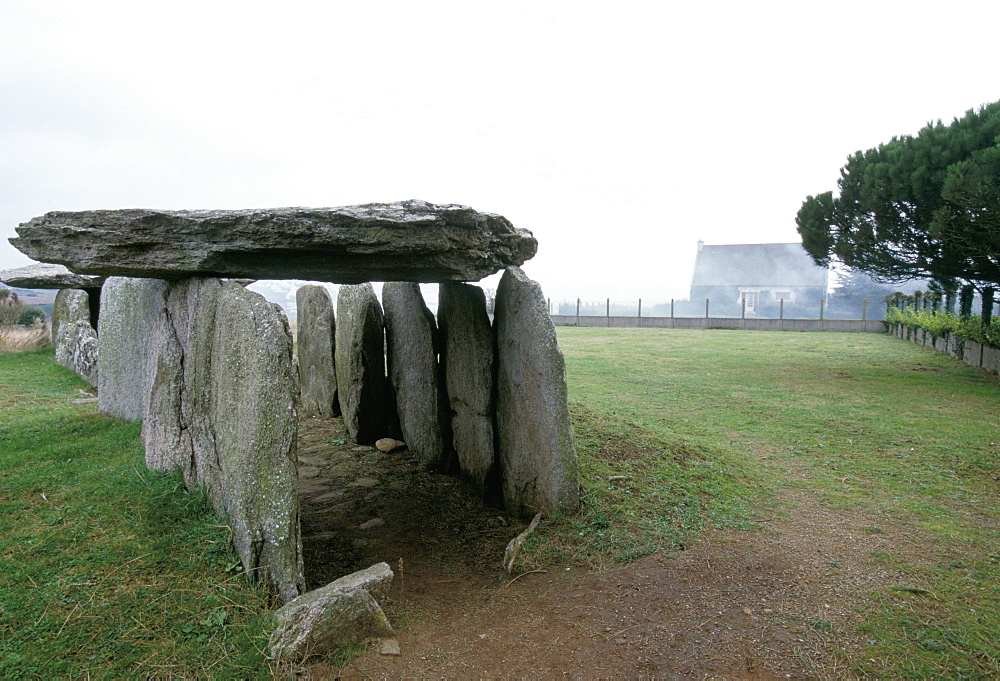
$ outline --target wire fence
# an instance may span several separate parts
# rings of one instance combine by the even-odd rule
[[[884,321],[886,306],[883,301],[833,299],[829,300],[797,301],[780,299],[764,304],[745,298],[736,303],[729,301],[713,301],[707,298],[702,301],[672,299],[668,302],[643,303],[642,298],[627,302],[617,301],[607,298],[603,301],[585,301],[579,298],[574,301],[548,302],[549,313],[556,325],[668,328],[724,328],[774,330],[831,330],[880,332],[885,330]]]

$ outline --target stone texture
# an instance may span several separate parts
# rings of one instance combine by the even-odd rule
[[[267,302],[263,297],[235,283],[224,283],[218,297],[212,370],[215,407],[215,431],[221,489],[221,497],[233,530],[233,541],[247,574],[266,578],[286,603],[301,594],[305,584],[302,559],[296,467],[297,413],[297,382],[293,371],[291,334],[281,309]]]
[[[390,386],[393,392],[402,438],[421,464],[430,468],[442,468],[446,466],[444,433],[445,411],[437,357],[436,326],[433,316],[424,303],[418,284],[410,282],[388,282],[383,285],[382,298],[385,320],[387,370]]]
[[[492,331],[483,290],[475,285],[448,282],[440,285],[438,314],[441,339],[441,363],[443,367],[449,408],[452,443],[462,473],[488,494],[496,472],[494,434],[494,352]]]
[[[367,569],[338,579],[324,587],[306,593],[283,606],[273,613],[278,625],[269,638],[269,645],[272,657],[284,661],[301,661],[313,655],[321,655],[343,645],[360,641],[372,636],[392,636],[392,629],[376,599],[385,599],[393,576],[388,564],[380,563]]]
[[[98,383],[98,358],[99,354],[97,334],[87,321],[80,320],[72,321],[67,320],[60,325],[58,334],[55,339],[55,359],[57,363],[72,370],[91,385],[96,387]]]
[[[156,470],[180,469],[189,489],[205,488],[216,510],[228,516],[236,550],[247,573],[268,583],[284,602],[297,597],[304,588],[296,471],[297,385],[292,362],[290,332],[281,310],[237,283],[211,278],[196,278],[167,284],[163,304],[151,331],[152,378],[143,427],[147,466]]]
[[[504,504],[512,512],[521,514],[573,512],[579,507],[579,484],[577,460],[570,422],[564,361],[541,288],[518,268],[509,268],[502,277],[497,292],[494,327],[497,368],[496,396],[497,445],[501,467]]]
[[[379,452],[388,453],[405,446],[405,442],[391,438],[381,438],[375,442],[375,447]]]
[[[60,325],[65,322],[83,322],[92,327],[89,299],[88,293],[80,289],[66,288],[59,291],[56,296],[51,313],[51,331],[53,344],[58,350],[57,340]]]
[[[103,414],[131,420],[141,419],[145,414],[153,373],[151,365],[151,333],[165,303],[167,282],[161,280],[112,277],[106,281],[102,294],[102,318],[99,339],[99,368],[98,383],[99,411]]]
[[[171,283],[165,292],[165,302],[151,332],[152,380],[143,427],[147,467],[156,470],[180,469],[189,488],[205,486],[217,508],[221,507],[218,460],[216,448],[214,380],[213,366],[216,337],[216,314],[223,283],[215,278],[198,278]]]
[[[352,286],[342,286],[338,292],[336,338],[336,369],[339,403],[349,438],[360,444],[370,444],[390,434],[389,414],[395,411],[389,400],[385,372],[383,313],[371,283]]]
[[[10,243],[34,259],[67,265],[76,272],[174,279],[196,276],[211,276],[266,279],[298,279],[353,284],[369,281],[416,281],[477,280],[510,265],[519,265],[534,256],[538,244],[528,231],[515,229],[506,218],[456,205],[436,205],[417,200],[333,208],[286,208],[262,210],[162,211],[140,209],[73,212],[50,212],[20,225]]]
[[[62,265],[43,263],[39,263],[20,268],[6,271],[0,276],[0,280],[9,286],[32,289],[98,289],[102,287],[107,277],[102,276],[82,275],[72,272]]]
[[[335,321],[332,299],[326,288],[316,285],[308,285],[298,288],[296,295],[297,319],[297,350],[300,382],[301,410],[303,414],[328,418],[340,414],[337,396],[337,383],[335,367]]]

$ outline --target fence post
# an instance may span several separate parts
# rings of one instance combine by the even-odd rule
[[[670,317],[671,321],[670,324],[670,328],[674,328],[674,298],[671,298],[670,305]]]
[[[782,297],[779,301],[779,330],[783,331],[783,312],[784,300]]]
[[[741,296],[741,328],[745,330],[745,318],[746,302],[746,298]]]
[[[638,322],[638,327],[641,328],[642,326],[641,306],[642,300],[643,299],[639,298],[638,301],[638,312],[637,317],[638,319],[637,324]]]
[[[606,305],[606,326],[610,328],[610,298],[607,298]]]
[[[824,329],[824,309],[825,299],[820,299],[820,315],[819,319],[820,323],[820,330],[823,331]]]
[[[579,327],[580,325],[580,298],[577,298],[576,309],[576,326]]]
[[[867,298],[863,298],[862,317],[862,331],[867,332]]]
[[[551,298],[547,298],[547,301],[548,313],[551,317],[552,311]]]
[[[709,326],[709,298],[706,298],[705,311],[705,328],[707,329]]]

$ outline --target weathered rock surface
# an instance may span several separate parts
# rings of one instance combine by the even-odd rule
[[[0,276],[0,280],[9,286],[32,289],[98,289],[102,287],[107,277],[102,276],[82,275],[72,272],[62,265],[42,263],[6,271]]]
[[[216,443],[220,472],[221,497],[232,526],[234,544],[247,573],[267,579],[285,603],[299,596],[305,585],[302,559],[296,467],[297,417],[297,381],[293,372],[291,332],[280,308],[267,302],[263,297],[235,283],[224,283],[218,299],[212,364]]]
[[[56,296],[51,313],[51,330],[53,345],[58,349],[57,341],[60,326],[64,323],[85,322],[88,326],[92,326],[88,293],[79,289],[67,288],[59,291]]]
[[[390,433],[389,414],[395,411],[389,401],[385,371],[383,314],[373,287],[369,283],[342,287],[338,292],[336,338],[336,371],[339,403],[348,437],[360,444],[370,444]]]
[[[173,279],[195,276],[210,276],[267,279],[298,279],[353,284],[369,281],[418,281],[477,280],[509,265],[520,265],[534,255],[538,244],[528,231],[515,229],[506,218],[456,205],[436,205],[417,200],[332,208],[285,208],[264,210],[161,211],[141,209],[74,212],[50,212],[20,225],[10,243],[34,259],[66,265],[77,272]]]
[[[80,320],[74,321],[64,321],[59,327],[59,331],[55,341],[55,359],[57,363],[72,370],[93,386],[98,386],[98,358],[99,354],[97,334],[87,321]]]
[[[304,588],[296,473],[297,383],[292,362],[290,332],[283,314],[258,294],[246,290],[241,284],[212,278],[195,278],[166,284],[163,304],[150,330],[152,379],[143,425],[147,467],[159,470],[180,469],[189,489],[205,488],[216,510],[227,514],[232,527],[234,545],[248,574],[267,581],[285,602],[297,597]]]
[[[483,290],[476,285],[448,282],[440,285],[438,317],[441,337],[441,363],[443,367],[449,408],[453,448],[457,456],[461,472],[486,492],[495,470],[494,419],[494,352],[492,331]]]
[[[151,365],[151,331],[165,303],[167,284],[164,280],[110,277],[102,290],[102,315],[105,321],[100,326],[99,347],[98,404],[100,413],[130,420],[140,420],[145,414],[153,373]]]
[[[297,341],[302,414],[329,418],[341,413],[337,396],[337,381],[335,367],[335,320],[332,299],[326,288],[316,285],[308,285],[298,288],[296,295],[297,319]]]
[[[216,338],[216,314],[223,283],[217,278],[196,278],[168,284],[164,304],[151,331],[152,380],[147,408],[143,421],[143,433],[147,467],[156,470],[180,469],[188,487],[193,489],[201,485],[207,489],[216,507],[221,509],[218,462],[216,448],[213,358]]]
[[[437,329],[433,316],[424,303],[418,284],[410,282],[388,282],[383,285],[382,298],[385,320],[387,368],[389,383],[394,395],[399,423],[403,438],[409,449],[425,467],[440,468],[446,464],[444,432],[445,424],[444,399],[439,378],[436,336]]]
[[[392,636],[392,629],[376,599],[387,597],[393,575],[387,563],[380,563],[367,569],[339,579],[321,588],[308,592],[279,608],[274,614],[279,626],[271,634],[269,642],[272,657],[284,661],[301,661],[312,655],[320,655],[346,644],[360,641],[372,636]]]
[[[578,465],[569,416],[565,365],[541,288],[518,268],[509,268],[502,277],[497,292],[494,328],[496,348],[497,376],[496,396],[497,444],[503,479],[502,483],[505,506],[513,512],[523,514],[562,512],[574,512],[579,506]]]

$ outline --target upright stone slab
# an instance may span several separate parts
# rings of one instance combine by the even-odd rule
[[[218,300],[224,284],[217,278],[197,278],[171,283],[166,292],[166,300],[151,335],[152,377],[150,396],[143,424],[143,433],[147,467],[156,470],[180,469],[190,490],[201,486],[207,489],[216,507],[220,507],[218,459],[216,451],[214,381],[213,364]]]
[[[462,473],[487,493],[495,469],[493,372],[494,366],[494,353],[492,331],[483,290],[475,285],[448,282],[440,284],[438,316],[441,341],[441,363],[443,367],[449,408],[452,443]]]
[[[394,395],[402,438],[410,450],[425,467],[442,469],[446,464],[444,430],[445,417],[444,398],[440,381],[434,317],[425,305],[418,284],[409,282],[391,282],[383,284],[382,297],[385,320],[387,367],[389,383]]]
[[[297,383],[293,368],[291,334],[281,309],[238,284],[226,282],[219,293],[212,364],[216,443],[219,465],[219,482],[225,511],[232,524],[234,544],[248,574],[267,579],[286,603],[303,593],[305,584],[302,560],[296,466],[297,412]]]
[[[297,341],[301,399],[300,406],[303,414],[328,418],[340,413],[337,391],[337,381],[335,363],[335,339],[336,327],[332,299],[326,288],[316,285],[307,285],[299,288],[296,294],[297,318]]]
[[[83,320],[67,321],[60,324],[58,334],[55,340],[55,358],[57,363],[72,370],[91,385],[96,387],[98,383],[98,338],[96,333],[88,322]]]
[[[367,283],[358,285],[346,285],[339,288],[337,308],[336,345],[336,368],[339,403],[349,437],[359,444],[370,444],[390,434],[389,419],[389,405],[385,373],[384,334],[383,313],[372,285]]]
[[[53,346],[59,348],[56,344],[60,325],[65,322],[86,322],[88,326],[92,326],[89,299],[88,293],[80,289],[65,288],[60,290],[56,295],[51,314],[51,330]]]
[[[118,277],[109,277],[102,291],[102,319],[99,343],[98,407],[102,414],[138,421],[145,414],[153,373],[151,366],[151,333],[165,303],[167,282],[161,280]]]
[[[578,468],[569,415],[565,364],[540,286],[515,266],[505,272],[498,287],[494,326],[497,368],[497,444],[503,479],[502,483],[505,507],[518,514],[573,512],[579,508]]]

